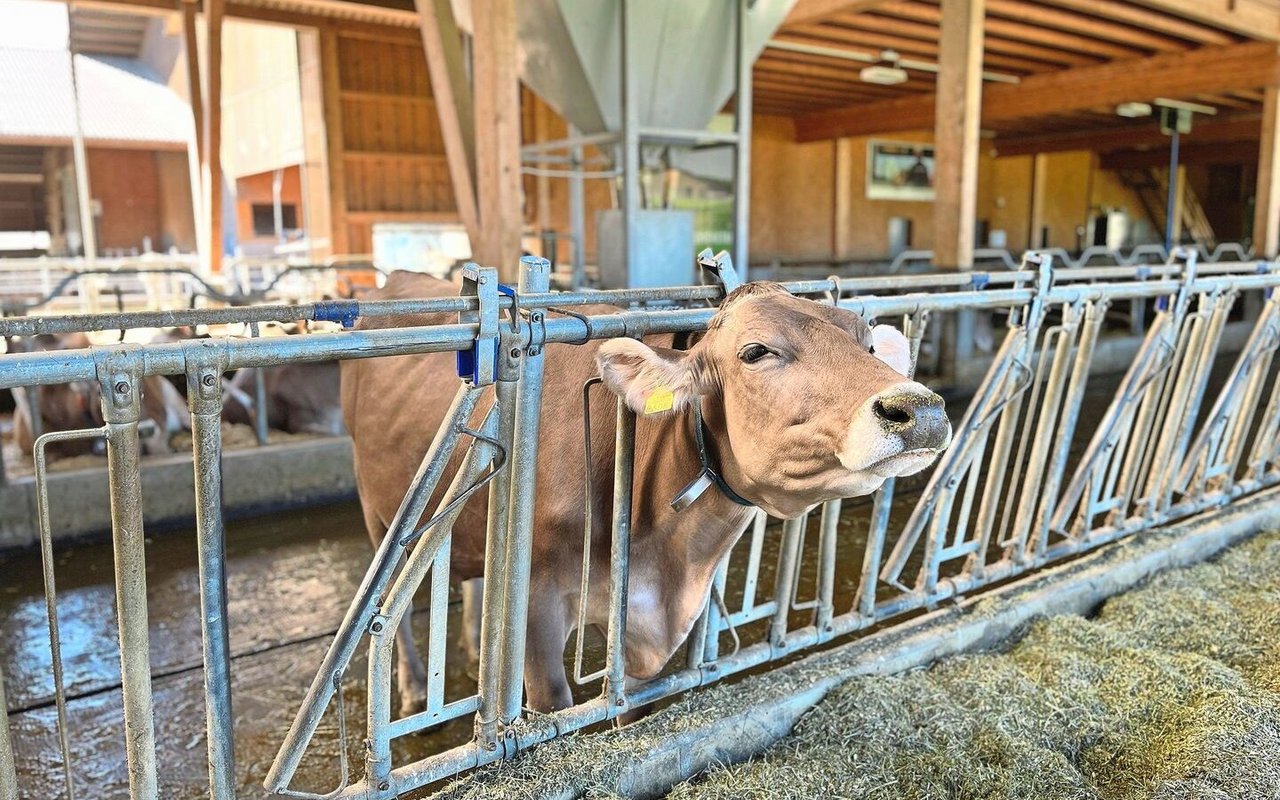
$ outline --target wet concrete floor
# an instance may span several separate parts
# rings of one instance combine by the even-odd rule
[[[226,534],[237,780],[241,799],[268,797],[261,782],[323,654],[370,561],[372,553],[357,505],[353,503],[230,523]],[[62,546],[56,553],[58,602],[70,721],[71,772],[78,798],[127,798],[111,548],[109,542]],[[161,533],[148,541],[148,581],[152,661],[161,797],[179,799],[207,797],[205,729],[195,539],[190,530]],[[61,797],[63,783],[39,554],[24,552],[0,557],[0,667],[3,671],[23,798]],[[860,569],[870,509],[865,501],[848,503],[840,523],[837,610],[850,608]],[[326,793],[339,785],[336,714],[331,708],[292,788]],[[464,716],[430,733],[396,739],[394,761],[399,765],[469,740],[471,719]],[[344,683],[349,755],[355,773],[361,759],[365,673],[363,655],[358,655]],[[473,694],[475,683],[465,672],[465,659],[456,643],[461,608],[456,600],[450,607],[447,700]],[[1115,380],[1093,380],[1075,449],[1078,453],[1111,396]],[[775,526],[768,531],[760,583],[767,598],[779,535]],[[894,503],[890,537],[907,519],[919,494],[907,488]],[[799,599],[812,597],[814,574],[810,565],[802,576]],[[813,515],[805,552],[817,550],[817,517]],[[415,616],[416,640],[426,643],[426,614]],[[731,604],[739,577],[731,576],[728,594]],[[755,641],[755,631],[743,631],[745,642]],[[964,403],[951,404],[958,417]]]

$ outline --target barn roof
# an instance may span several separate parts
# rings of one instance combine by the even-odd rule
[[[189,106],[138,59],[100,55],[76,55],[76,67],[83,132],[88,144],[167,149],[185,148],[191,134],[192,120]],[[69,143],[76,133],[70,62],[67,51],[12,48],[0,48],[0,143],[36,145]]]

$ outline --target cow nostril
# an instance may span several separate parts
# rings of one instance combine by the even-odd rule
[[[875,400],[872,409],[875,414],[882,419],[897,424],[906,424],[911,422],[913,418],[910,406],[896,402],[891,399],[887,405],[883,400]]]

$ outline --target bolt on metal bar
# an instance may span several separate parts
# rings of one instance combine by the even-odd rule
[[[212,341],[187,343],[187,394],[192,428],[193,458],[203,654],[210,792],[212,800],[234,800],[236,788],[232,705],[230,678],[230,652],[226,582],[225,531],[222,515],[222,453],[221,420],[222,404],[221,381],[223,357]]]

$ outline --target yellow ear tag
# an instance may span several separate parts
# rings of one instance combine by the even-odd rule
[[[673,408],[674,400],[674,395],[670,388],[663,386],[657,388],[648,395],[643,412],[647,415],[668,411]]]

